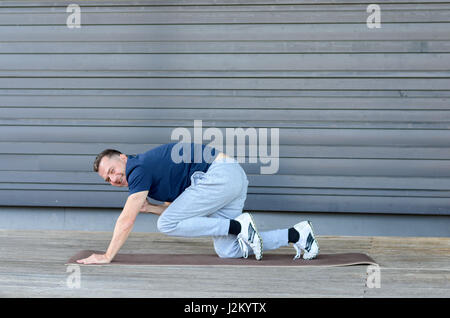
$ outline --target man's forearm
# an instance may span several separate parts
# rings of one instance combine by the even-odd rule
[[[119,218],[117,221],[111,241],[107,251],[105,254],[108,259],[112,260],[123,245],[127,239],[133,227],[133,223],[127,222]]]
[[[116,223],[112,239],[107,251],[105,254],[108,259],[111,261],[123,245],[127,239],[132,229],[134,224],[128,220],[119,218]],[[157,205],[147,202],[144,213],[145,212],[153,213],[158,215],[162,214],[165,210],[171,203],[161,205]]]

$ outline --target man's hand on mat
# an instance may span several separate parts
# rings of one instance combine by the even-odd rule
[[[171,203],[172,202],[165,202],[162,204],[153,204],[147,200],[145,200],[141,208],[140,207],[140,212],[147,213],[151,213],[159,215],[161,215],[165,210]]]
[[[111,262],[112,261],[108,258],[107,258],[105,254],[93,254],[87,258],[79,260],[77,260],[77,263],[84,264],[106,264]]]

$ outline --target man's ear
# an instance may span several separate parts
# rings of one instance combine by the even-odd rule
[[[127,160],[127,156],[124,154],[120,154],[119,156],[122,161],[126,161]]]

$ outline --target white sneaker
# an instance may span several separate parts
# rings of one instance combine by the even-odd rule
[[[299,232],[300,236],[299,240],[293,245],[297,252],[294,260],[299,259],[303,250],[303,259],[309,260],[315,258],[319,253],[319,246],[314,234],[311,222],[309,221],[304,221],[294,225],[294,229],[295,229]]]
[[[243,252],[243,257],[246,258],[248,257],[248,249],[247,244],[251,247],[254,253],[257,260],[261,260],[262,258],[263,244],[262,239],[258,232],[254,221],[252,216],[248,213],[244,213],[234,219],[241,224],[241,232],[237,236],[240,247]]]

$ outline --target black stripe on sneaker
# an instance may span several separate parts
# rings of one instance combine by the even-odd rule
[[[248,232],[248,241],[252,243],[253,243],[254,238],[255,234],[256,231],[254,229],[251,223],[249,223]]]
[[[309,233],[306,243],[305,250],[308,252],[310,252],[312,245],[314,241],[314,239],[311,233]]]

